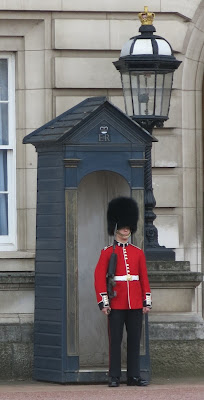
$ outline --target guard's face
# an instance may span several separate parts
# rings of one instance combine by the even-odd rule
[[[125,227],[117,230],[117,235],[124,240],[128,240],[129,236],[130,236],[131,232],[129,227]]]

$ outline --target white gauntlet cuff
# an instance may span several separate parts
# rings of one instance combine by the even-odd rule
[[[146,293],[146,297],[143,303],[143,306],[146,307],[152,308],[152,298],[151,293]]]
[[[100,295],[102,299],[98,304],[100,309],[102,310],[103,308],[108,307],[109,307],[109,301],[107,293],[100,293]]]

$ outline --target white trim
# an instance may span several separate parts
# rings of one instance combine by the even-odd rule
[[[16,143],[15,104],[15,59],[14,54],[4,53],[0,53],[0,59],[8,59],[8,101],[2,102],[3,103],[8,103],[8,131],[9,145],[0,145],[0,149],[7,150],[8,180],[8,229],[9,235],[0,235],[0,251],[15,251],[17,248],[17,220],[16,197]]]

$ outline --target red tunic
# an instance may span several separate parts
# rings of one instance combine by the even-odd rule
[[[131,244],[122,245],[116,243],[115,252],[117,255],[117,263],[115,277],[119,276],[132,275],[137,276],[138,280],[116,281],[115,283],[114,290],[116,293],[116,297],[112,298],[110,302],[110,307],[113,309],[136,309],[143,308],[143,306],[147,306],[151,307],[151,295],[144,252],[139,248]],[[106,278],[109,260],[114,246],[109,246],[101,251],[101,254],[95,270],[95,288],[97,300],[100,309],[108,305],[107,294],[107,289]]]

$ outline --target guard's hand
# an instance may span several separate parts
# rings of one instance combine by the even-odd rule
[[[110,314],[111,308],[109,307],[104,307],[102,310],[102,311],[105,315],[109,315]]]
[[[149,313],[150,309],[149,307],[143,307],[143,314],[145,314]]]

